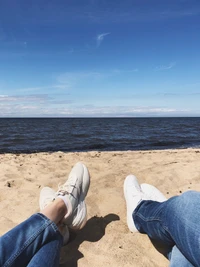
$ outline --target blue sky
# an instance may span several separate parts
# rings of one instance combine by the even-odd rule
[[[96,116],[100,117],[123,116],[200,116],[200,0],[186,0],[140,0],[136,1],[125,0],[121,1],[103,0],[74,1],[62,0],[36,0],[31,2],[26,0],[10,1],[2,0],[0,4],[0,117],[54,117]]]

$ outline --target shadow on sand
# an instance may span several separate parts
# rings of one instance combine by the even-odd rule
[[[167,245],[162,242],[163,241],[154,240],[150,238],[150,240],[155,249],[160,253],[163,254],[164,257],[168,259],[168,254],[172,251],[172,247],[174,246]]]
[[[61,260],[62,264],[60,264],[60,267],[77,267],[78,265],[77,263],[79,259],[84,257],[84,256],[78,249],[81,243],[85,241],[94,242],[96,242],[100,240],[105,234],[105,230],[107,225],[113,221],[119,220],[120,219],[118,215],[114,214],[109,214],[104,217],[99,217],[95,216],[89,219],[86,224],[85,227],[76,233],[74,232],[70,232],[70,238],[69,242],[66,246],[62,248],[61,253]]]

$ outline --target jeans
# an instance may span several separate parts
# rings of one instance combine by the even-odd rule
[[[12,266],[21,267],[25,266],[34,267],[46,266],[51,267],[59,266],[60,249],[63,243],[63,238],[58,229],[56,224],[42,214],[38,213],[31,216],[31,217],[14,228],[1,237],[0,238],[0,267],[8,267]]]
[[[167,257],[169,258],[171,267],[183,267],[200,266],[200,193],[195,191],[189,191],[179,196],[173,197],[166,201],[161,203],[154,201],[141,201],[133,213],[133,218],[135,225],[139,232],[147,234],[151,239],[160,241],[172,249],[171,250]]]

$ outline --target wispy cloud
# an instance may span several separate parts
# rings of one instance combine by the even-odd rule
[[[57,84],[50,85],[44,86],[33,87],[19,88],[15,90],[18,92],[23,93],[43,91],[48,91],[49,89],[53,89],[65,91],[69,90],[71,88],[69,83],[62,83],[64,84],[59,83]]]
[[[48,116],[48,115],[52,116],[55,114],[59,115],[60,114],[62,115],[63,110],[63,106],[65,110],[67,106],[73,102],[64,95],[59,97],[59,100],[56,95],[40,94],[36,94],[34,95],[0,95],[0,117],[12,117],[21,116],[25,117],[36,116],[40,117],[41,116]],[[60,99],[62,97],[64,99]]]
[[[176,62],[172,62],[167,65],[161,65],[156,67],[155,70],[156,71],[168,70],[173,68],[176,64]]]
[[[87,106],[79,106],[79,109],[78,107],[77,111],[82,113],[79,114],[84,114],[88,116],[90,115],[106,116],[106,115],[111,116],[119,115],[120,116],[132,115],[134,116],[152,113],[169,113],[176,112],[177,110],[173,108],[155,107],[147,107],[143,106],[139,107],[129,106],[95,106],[89,105],[91,106],[85,105]]]
[[[136,69],[125,70],[121,69],[115,69],[111,72],[114,74],[121,74],[132,73],[140,71],[136,68]]]
[[[96,10],[92,12],[92,10],[89,14],[89,18],[95,22],[101,23],[101,24],[109,22],[116,23],[123,22],[127,23],[128,22],[137,22],[146,21],[144,22],[152,21],[156,21],[169,20],[175,18],[180,19],[184,17],[187,17],[196,16],[200,14],[200,10],[199,5],[195,7],[185,8],[180,9],[180,7],[175,8],[171,7],[170,9],[166,3],[166,6],[154,8],[154,9],[150,8],[150,7],[145,9],[141,8],[134,8],[134,9],[129,6],[129,7],[124,4],[124,9],[117,7],[104,10]]]
[[[87,80],[91,81],[94,80],[98,80],[103,78],[110,77],[118,75],[124,75],[132,73],[135,73],[139,71],[136,67],[135,69],[116,69],[104,71],[85,71],[67,72],[63,73],[59,75],[58,74],[57,80],[61,87],[62,84],[69,84],[69,86],[73,86],[73,85]]]
[[[108,33],[104,33],[98,34],[96,38],[97,46],[98,48],[100,46],[103,41],[105,37],[106,36],[110,34],[109,31]]]
[[[57,80],[60,84],[60,86],[67,84],[71,86],[78,83],[90,79],[88,80],[94,79],[92,80],[97,79],[103,77],[103,73],[95,71],[79,71],[75,72],[66,72],[59,75],[58,74]]]
[[[148,4],[148,1],[145,5],[141,3],[137,5],[137,3],[133,5],[131,1],[127,0],[123,1],[123,6],[121,1],[107,1],[105,6],[99,3],[102,1],[89,0],[84,2],[79,9],[73,5],[68,5],[64,8],[56,1],[51,1],[51,3],[46,9],[42,9],[37,8],[37,16],[33,16],[31,12],[30,16],[26,19],[31,19],[36,24],[40,23],[47,24],[61,24],[71,21],[83,20],[87,19],[95,23],[104,24],[110,22],[114,23],[136,21],[146,21],[165,20],[173,18],[179,18],[200,15],[200,9],[198,1],[192,3],[187,5],[183,5],[178,1],[168,1],[160,3],[162,1],[157,1],[157,4]],[[33,4],[33,9],[36,4]],[[38,20],[38,17],[42,19]]]
[[[183,92],[179,93],[164,93],[163,96],[166,97],[182,97],[183,95],[183,97],[187,96],[188,97],[199,96],[200,94],[200,92],[191,92],[189,93]]]
[[[47,94],[36,94],[34,95],[15,95],[11,96],[5,95],[0,95],[0,103],[5,102],[34,102],[43,101],[41,102],[51,99]]]
[[[83,84],[89,82],[89,83],[94,82],[96,85],[97,81],[98,83],[101,81],[106,78],[110,78],[121,75],[123,76],[128,75],[132,73],[136,73],[139,71],[137,68],[129,69],[121,69],[115,68],[117,69],[113,69],[104,71],[97,71],[93,70],[83,71],[65,72],[53,77],[54,81],[55,80],[53,84],[38,86],[33,87],[15,88],[10,88],[10,91],[14,91],[21,95],[23,94],[31,96],[38,94],[38,96],[41,91],[44,95],[54,91],[55,93],[59,92],[60,93],[67,93],[74,89],[77,84],[81,87]],[[6,89],[4,90],[3,91],[4,84],[0,84],[0,88],[1,92],[7,93]],[[8,99],[5,95],[2,99],[0,95],[0,101],[4,101]],[[21,98],[26,98],[23,96],[21,96]]]

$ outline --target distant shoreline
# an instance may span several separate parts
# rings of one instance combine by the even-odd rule
[[[106,154],[121,153],[119,154],[128,153],[152,153],[169,152],[176,153],[182,151],[196,151],[196,153],[200,153],[200,147],[198,148],[193,148],[189,147],[191,148],[178,148],[170,149],[172,148],[166,149],[159,149],[141,150],[126,150],[100,151],[96,150],[80,151],[47,151],[29,152],[0,152],[0,155],[29,155],[33,154],[34,155],[39,154],[43,155],[60,154],[82,154],[93,153]]]

